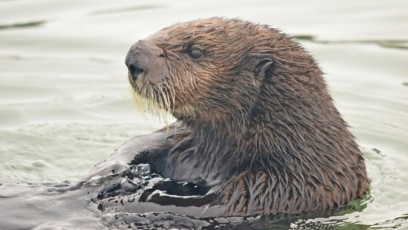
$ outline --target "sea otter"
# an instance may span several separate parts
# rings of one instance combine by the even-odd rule
[[[211,18],[181,23],[165,28],[133,45],[126,56],[129,81],[139,108],[144,108],[163,118],[164,111],[172,114],[178,121],[153,133],[133,138],[122,145],[107,159],[94,167],[89,174],[77,183],[33,185],[0,184],[0,229],[19,229],[61,227],[90,229],[136,227],[186,228],[234,226],[236,222],[245,223],[266,216],[295,216],[307,213],[325,213],[367,193],[369,185],[363,157],[354,139],[333,103],[319,68],[313,58],[294,41],[284,34],[267,26],[252,23],[237,19]]]
[[[174,24],[132,45],[127,55],[126,63],[129,81],[134,91],[135,99],[139,104],[146,105],[148,110],[159,114],[163,110],[171,113],[178,120],[173,124],[157,132],[154,146],[135,154],[131,164],[147,163],[155,173],[176,182],[193,184],[200,187],[200,198],[184,203],[170,195],[145,196],[144,201],[163,205],[188,206],[224,206],[221,216],[246,216],[284,213],[293,214],[308,212],[321,212],[347,204],[352,200],[363,196],[370,186],[363,157],[345,122],[335,107],[319,68],[313,58],[297,43],[284,34],[273,28],[236,19],[210,18]]]

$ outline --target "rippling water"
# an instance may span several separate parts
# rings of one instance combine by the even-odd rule
[[[404,0],[358,1],[241,1],[139,1],[121,0],[115,1],[101,0],[97,2],[89,0],[10,0],[0,2],[0,182],[58,182],[66,180],[74,181],[87,173],[93,165],[107,157],[116,147],[132,136],[150,132],[163,126],[152,118],[138,114],[132,107],[123,58],[132,43],[167,25],[196,18],[214,16],[237,17],[277,27],[298,38],[320,63],[337,106],[351,126],[365,155],[369,176],[372,180],[370,196],[361,202],[359,210],[326,218],[304,220],[291,226],[311,226],[315,223],[345,229],[373,229],[408,228],[408,166],[407,162],[408,130],[408,2]]]

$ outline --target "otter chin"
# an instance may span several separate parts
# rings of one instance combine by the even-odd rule
[[[202,198],[182,204],[186,206],[205,207],[221,207],[218,216],[244,216],[278,214],[296,214],[310,212],[323,212],[346,205],[354,199],[362,197],[370,188],[363,157],[347,125],[335,107],[317,63],[299,44],[286,35],[268,26],[256,24],[238,19],[210,18],[175,24],[165,28],[134,44],[125,57],[129,80],[137,105],[161,117],[166,113],[172,114],[178,121],[156,132],[153,138],[154,144],[146,143],[142,152],[134,155],[131,164],[148,163],[153,172],[177,182],[194,184],[203,188],[198,195]],[[180,206],[177,199],[168,197],[143,201],[166,205]]]

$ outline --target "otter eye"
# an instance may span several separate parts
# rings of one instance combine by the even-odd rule
[[[200,49],[195,48],[191,48],[188,50],[188,54],[191,58],[196,59],[198,59],[202,57],[203,55],[202,51],[198,50]]]

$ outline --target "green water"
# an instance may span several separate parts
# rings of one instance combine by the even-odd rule
[[[237,17],[277,27],[296,37],[320,63],[333,96],[340,111],[352,127],[353,132],[364,152],[371,182],[370,196],[359,205],[367,206],[362,210],[326,218],[304,220],[308,223],[325,223],[344,229],[408,229],[408,109],[408,1],[403,0],[359,1],[242,1],[180,1],[80,0],[10,0],[0,2],[0,182],[58,182],[66,180],[74,181],[84,175],[98,162],[104,159],[118,146],[132,136],[150,132],[162,126],[159,122],[138,113],[133,109],[128,86],[124,58],[131,44],[161,28],[176,22],[211,16]]]

